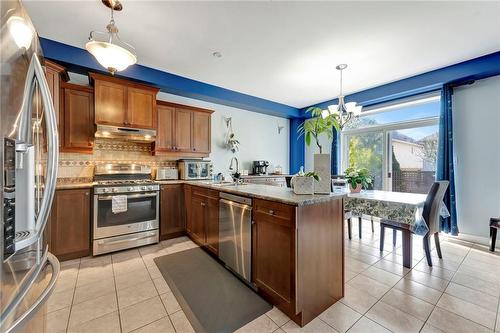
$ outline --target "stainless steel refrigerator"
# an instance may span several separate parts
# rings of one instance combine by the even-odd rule
[[[59,272],[59,262],[49,251],[43,236],[54,194],[57,176],[58,160],[58,148],[57,121],[50,92],[42,66],[44,61],[36,31],[29,17],[19,1],[2,1],[0,3],[0,121],[1,133],[0,137],[1,193],[0,256],[1,263],[0,268],[1,287],[0,292],[0,333],[21,332],[46,332],[45,317],[45,302],[54,288]]]

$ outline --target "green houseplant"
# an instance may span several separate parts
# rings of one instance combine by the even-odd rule
[[[356,168],[351,166],[345,170],[345,175],[346,179],[349,184],[350,190],[353,193],[359,193],[362,188],[367,188],[372,182],[372,178],[367,168]]]
[[[314,194],[314,182],[320,182],[320,176],[313,172],[304,173],[300,171],[298,174],[292,177],[291,181],[291,185],[295,194]]]

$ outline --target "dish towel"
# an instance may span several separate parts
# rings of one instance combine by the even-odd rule
[[[116,195],[112,197],[112,212],[115,214],[125,212],[127,211],[127,196],[125,195]]]

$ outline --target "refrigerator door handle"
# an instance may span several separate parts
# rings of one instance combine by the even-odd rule
[[[21,243],[15,246],[16,251],[24,248],[34,243],[41,237],[46,225],[54,196],[57,179],[57,174],[59,154],[58,149],[59,144],[58,142],[57,123],[54,106],[48,84],[46,80],[44,72],[37,55],[35,53],[31,59],[27,74],[27,78],[24,89],[25,93],[23,98],[22,109],[18,139],[16,146],[16,150],[20,158],[24,159],[22,156],[28,152],[28,147],[32,146],[31,130],[32,108],[32,103],[35,86],[35,80],[39,84],[42,100],[46,126],[47,130],[47,170],[46,172],[43,196],[41,200],[40,209],[36,218],[33,233],[27,238],[23,239]],[[23,168],[22,162],[18,167]]]
[[[29,308],[29,309],[16,319],[3,333],[11,333],[15,332],[34,315],[45,302],[51,294],[55,287],[60,271],[60,264],[57,258],[53,254],[49,253],[47,249],[43,258],[43,263],[39,265],[39,267],[33,275],[35,279],[30,279],[28,285],[22,287],[22,292],[18,294],[15,300],[9,304],[4,313],[1,314],[0,319],[0,327],[4,327],[6,320],[14,309],[18,306],[20,302],[25,296],[31,287],[35,282],[36,279],[45,266],[45,261],[52,266],[52,274],[51,279],[45,289]]]

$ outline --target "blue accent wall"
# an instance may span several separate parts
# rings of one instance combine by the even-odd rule
[[[223,88],[159,70],[136,64],[123,71],[116,74],[115,76],[144,83],[160,88],[161,91],[186,97],[243,109],[255,112],[287,118],[301,117],[301,110],[294,107]],[[89,71],[107,73],[104,69],[95,59],[90,53],[83,49],[48,39],[40,38],[43,51],[46,58],[56,61],[65,65],[68,70],[77,73],[85,74]]]
[[[297,130],[300,125],[306,119],[300,118],[290,119],[290,132],[289,130],[290,140],[289,144],[290,148],[290,160],[289,162],[290,174],[294,174],[298,172],[301,166],[304,166],[305,156],[305,143],[304,136],[298,137]]]

